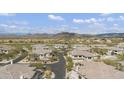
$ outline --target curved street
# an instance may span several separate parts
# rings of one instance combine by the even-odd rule
[[[47,66],[51,67],[52,70],[55,74],[55,79],[64,79],[66,74],[66,70],[65,65],[66,64],[63,53],[60,53],[58,54],[59,58],[59,62],[57,63],[51,64],[47,64]]]
[[[26,51],[24,52],[22,52],[21,55],[17,56],[14,60],[13,58],[13,62],[14,64],[17,63],[23,59],[28,55],[28,52]],[[10,60],[8,63],[1,63],[0,66],[2,66],[6,65],[11,64]]]
[[[66,64],[63,53],[58,53],[59,61],[59,62],[52,64],[47,64],[45,65],[51,68],[51,69],[55,74],[55,79],[64,79],[66,74],[66,70],[65,66]],[[17,63],[21,60],[25,58],[27,55],[27,53],[24,54],[26,55],[21,55],[15,59],[14,58],[13,63]],[[38,78],[40,74],[38,73],[36,74],[34,75],[36,75],[35,78]],[[9,62],[10,63],[2,64],[0,65],[2,66],[7,65],[11,63]]]

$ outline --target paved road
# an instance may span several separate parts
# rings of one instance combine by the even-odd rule
[[[55,79],[64,79],[65,77],[66,72],[65,65],[66,63],[64,58],[63,53],[60,53],[58,54],[59,58],[59,62],[57,63],[51,64],[47,64],[47,66],[51,67],[52,70],[55,74]],[[14,63],[17,63],[27,55],[23,56],[22,56],[14,60]],[[36,76],[35,77],[39,77],[39,73],[35,75],[38,75]],[[3,65],[8,65],[6,64],[5,64]],[[8,62],[8,64],[9,64],[9,63]],[[37,79],[38,79],[39,78],[37,78]]]
[[[28,54],[29,53],[24,52],[26,53],[23,53],[19,56],[13,60],[13,63],[17,63],[25,58]]]
[[[63,53],[60,53],[58,54],[59,58],[59,62],[57,63],[46,65],[49,66],[50,66],[52,70],[55,74],[55,79],[64,79],[65,77],[66,72],[65,65],[66,63],[64,58]]]
[[[17,63],[23,59],[29,54],[25,51],[25,53],[23,53],[19,56],[17,58],[13,59],[13,63]],[[4,66],[12,63],[10,62],[6,63],[1,63],[0,66]]]

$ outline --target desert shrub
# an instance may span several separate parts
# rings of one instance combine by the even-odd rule
[[[117,55],[118,60],[122,61],[123,59],[124,61],[124,53],[120,54]]]
[[[29,66],[36,67],[37,69],[41,69],[43,66],[43,64],[41,63],[33,63]]]
[[[105,64],[110,65],[116,67],[118,63],[116,61],[107,59],[103,61]]]
[[[106,54],[108,50],[106,49],[94,48],[92,48],[91,51],[95,52],[101,55],[105,55]]]
[[[71,71],[73,67],[74,64],[72,58],[70,57],[66,57],[67,61],[67,66],[66,64],[67,71]]]

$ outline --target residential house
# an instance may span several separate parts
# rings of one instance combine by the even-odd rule
[[[124,52],[124,49],[123,48],[115,47],[105,47],[101,49],[107,49],[108,50],[107,55],[112,55],[110,56],[120,54]]]
[[[82,60],[87,61],[91,61],[95,59],[97,59],[97,54],[93,54],[93,53],[87,51],[83,51],[78,49],[75,49],[69,53],[69,56],[75,61],[84,61]]]
[[[112,56],[123,53],[124,52],[124,48],[116,46],[108,47],[107,45],[103,44],[95,44],[90,46],[92,47],[90,48],[94,48],[105,49],[107,50],[107,52],[105,56]]]
[[[0,54],[8,54],[10,50],[14,49],[15,48],[7,45],[0,45]]]
[[[66,48],[64,49],[68,48],[68,46],[64,44],[56,44],[55,43],[54,48],[59,49],[61,49]]]
[[[33,45],[32,48],[32,54],[39,58],[41,60],[49,60],[49,57],[52,57],[52,51],[48,46],[40,44],[36,44],[38,45]]]
[[[102,56],[101,59],[110,59],[114,60],[117,59],[117,55],[120,54],[122,54],[124,51],[124,49],[123,48],[115,47],[107,47],[103,48],[108,50],[107,51],[106,55]]]
[[[124,43],[117,43],[119,44],[115,46],[117,47],[122,48],[124,49]]]
[[[34,72],[35,68],[36,67],[29,67],[29,65],[21,64],[11,64],[4,66],[0,67],[0,79],[29,79],[33,78],[34,74],[35,76],[35,70]]]
[[[124,52],[124,49],[123,48],[113,47],[109,47],[108,49],[108,53],[106,54],[111,55],[115,55],[120,54]]]
[[[76,49],[75,48],[87,47],[89,46],[82,44],[73,44],[75,45],[72,45],[72,48]]]

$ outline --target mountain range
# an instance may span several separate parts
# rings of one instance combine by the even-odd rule
[[[49,34],[45,33],[41,34],[0,34],[0,38],[74,38],[81,37],[79,38],[88,37],[99,37],[107,38],[111,37],[109,38],[115,37],[120,38],[124,38],[124,33],[111,33],[97,34],[81,34],[66,32],[60,32],[62,33],[53,34]]]

